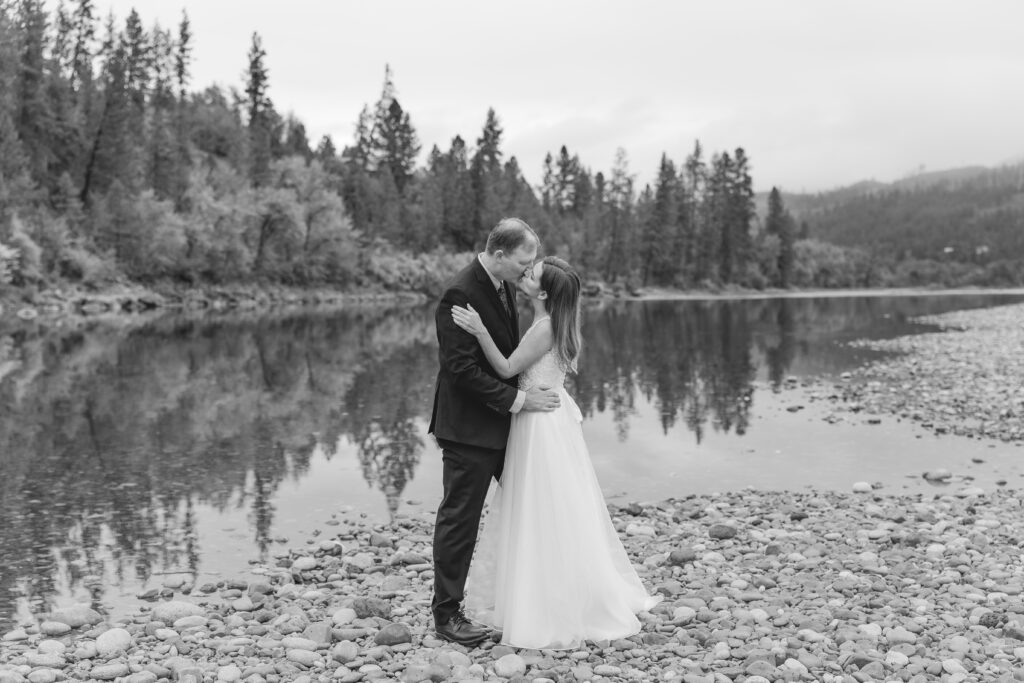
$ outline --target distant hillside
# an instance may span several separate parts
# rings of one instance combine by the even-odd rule
[[[868,181],[818,194],[783,194],[784,204],[799,222],[807,222],[811,237],[841,245],[863,247],[873,251],[903,257],[942,259],[983,263],[993,260],[1024,258],[1024,162],[995,168],[968,167],[919,174],[891,183]]]

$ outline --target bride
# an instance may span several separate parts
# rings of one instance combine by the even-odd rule
[[[635,613],[652,608],[661,598],[648,596],[613,527],[581,431],[582,414],[563,386],[567,370],[575,373],[580,347],[580,277],[563,259],[548,256],[527,272],[518,287],[532,302],[536,318],[509,359],[501,354],[473,308],[452,307],[455,324],[476,337],[491,365],[502,378],[519,375],[520,388],[553,387],[561,392],[561,407],[552,412],[521,412],[513,415],[502,478],[493,496],[467,580],[466,602],[469,613],[477,620],[502,632],[502,643],[521,648],[556,649],[581,647],[583,640],[609,640],[633,635],[641,629]]]

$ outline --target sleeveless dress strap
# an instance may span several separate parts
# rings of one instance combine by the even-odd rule
[[[550,316],[543,316],[543,317],[536,319],[522,336],[524,338],[535,328],[537,324],[544,320],[550,319]]]

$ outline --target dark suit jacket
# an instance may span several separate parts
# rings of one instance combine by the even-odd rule
[[[491,367],[475,337],[457,326],[453,321],[451,309],[454,304],[465,307],[468,302],[477,311],[500,351],[508,357],[519,343],[518,317],[514,288],[503,282],[512,310],[511,318],[504,310],[492,281],[477,257],[472,262],[449,282],[435,312],[436,329],[439,346],[439,368],[429,431],[439,439],[493,449],[504,449],[507,441],[511,417],[509,411],[517,396],[518,378],[500,379]]]

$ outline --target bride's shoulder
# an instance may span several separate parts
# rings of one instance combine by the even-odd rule
[[[553,329],[550,317],[546,316],[537,319],[531,324],[526,333],[550,333]]]

